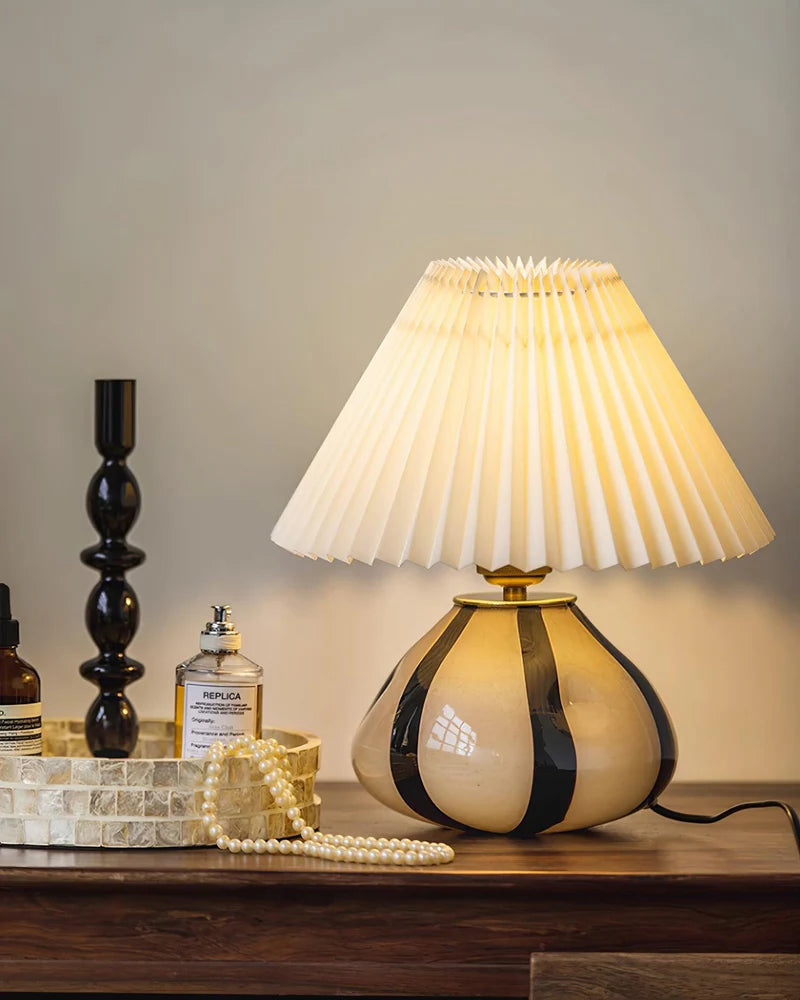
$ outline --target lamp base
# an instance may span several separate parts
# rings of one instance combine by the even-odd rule
[[[443,826],[525,836],[580,829],[611,821],[651,804],[670,782],[676,764],[676,743],[668,713],[644,675],[603,637],[578,608],[572,594],[541,594],[532,599],[496,600],[494,594],[457,596],[454,608],[406,653],[383,686],[356,733],[352,749],[353,767],[360,781],[375,798],[399,812]]]

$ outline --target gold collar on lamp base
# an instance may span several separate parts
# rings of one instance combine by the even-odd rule
[[[493,608],[546,607],[570,605],[576,601],[576,595],[564,593],[545,593],[532,597],[528,595],[528,587],[541,583],[547,574],[552,571],[551,567],[545,566],[529,571],[523,571],[508,565],[494,570],[489,570],[477,565],[477,571],[489,583],[503,588],[502,598],[491,593],[483,593],[458,595],[454,599],[454,604],[466,607]]]

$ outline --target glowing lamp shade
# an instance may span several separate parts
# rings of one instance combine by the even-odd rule
[[[330,559],[467,566],[570,569],[584,564],[597,570],[617,564],[627,568],[714,561],[753,552],[773,539],[773,531],[738,470],[615,268],[607,263],[559,261],[552,264],[452,259],[431,262],[348,400],[273,531],[272,540],[297,554]]]

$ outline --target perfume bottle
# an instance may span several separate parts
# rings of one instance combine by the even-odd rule
[[[0,756],[40,756],[42,751],[41,690],[40,679],[35,669],[17,655],[19,641],[19,622],[11,617],[9,586],[0,582]]]
[[[214,618],[200,634],[200,653],[176,667],[175,732],[174,752],[176,757],[203,757],[214,741],[228,742],[238,736],[260,736],[262,724],[262,668],[240,653],[241,635],[230,618],[231,610],[228,605],[212,605]]]

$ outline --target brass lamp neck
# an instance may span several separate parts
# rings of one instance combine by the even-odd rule
[[[525,601],[527,597],[527,588],[542,582],[547,574],[552,571],[551,567],[544,566],[528,571],[523,571],[508,565],[494,570],[488,570],[480,566],[476,567],[478,572],[489,583],[503,588],[503,600],[511,602]]]

